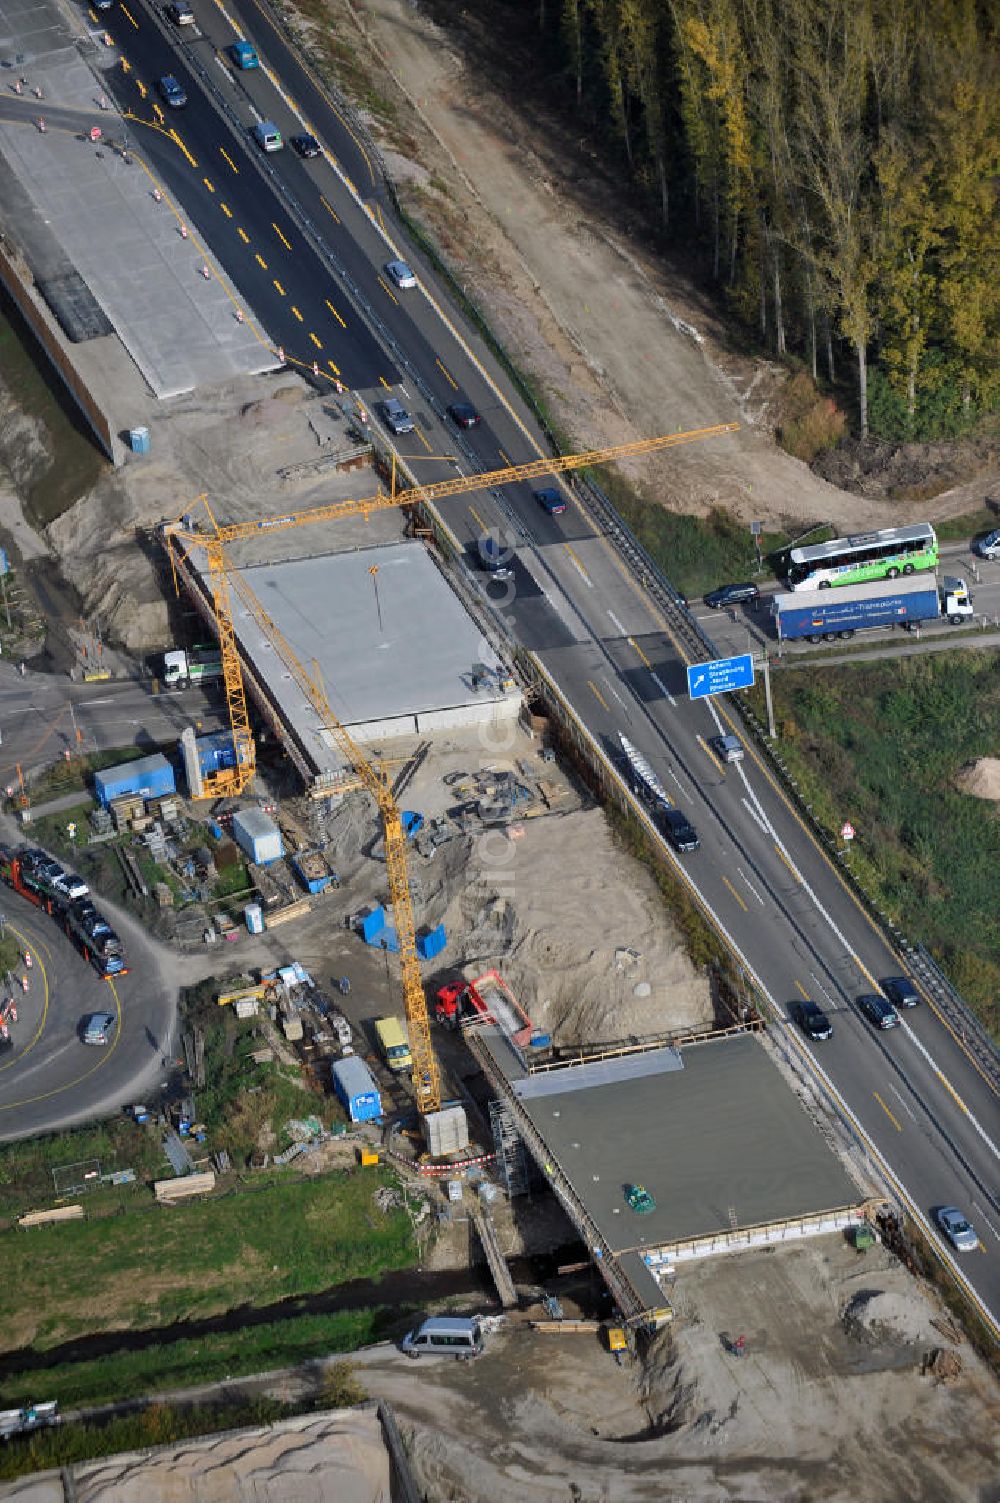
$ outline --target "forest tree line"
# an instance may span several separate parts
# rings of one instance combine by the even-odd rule
[[[862,436],[935,437],[960,433],[1000,401],[1000,6],[988,0],[762,0],[537,0],[539,28],[566,74],[568,99],[600,129],[611,129],[630,173],[653,206],[666,238],[696,239],[704,273],[726,290],[739,316],[778,354],[799,356],[815,380],[853,379]]]

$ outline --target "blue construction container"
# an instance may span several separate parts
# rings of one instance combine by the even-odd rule
[[[231,731],[219,731],[196,738],[195,745],[202,777],[236,766],[236,755]]]
[[[359,1122],[375,1120],[382,1116],[382,1105],[377,1084],[367,1065],[354,1054],[341,1059],[333,1064],[331,1073],[334,1091],[352,1121]]]
[[[97,772],[94,776],[95,794],[100,804],[106,808],[112,800],[127,795],[137,795],[145,799],[172,794],[176,789],[174,769],[164,755],[158,753]]]
[[[416,946],[418,955],[421,959],[428,960],[432,959],[443,951],[447,942],[446,932],[444,924],[440,924],[433,929],[423,933],[417,937]]]
[[[373,945],[378,944],[378,938],[386,926],[386,913],[383,905],[378,905],[369,913],[363,917],[360,923],[360,933],[366,944]]]
[[[150,434],[147,426],[138,426],[129,430],[129,441],[132,452],[139,454],[147,454],[150,450]]]

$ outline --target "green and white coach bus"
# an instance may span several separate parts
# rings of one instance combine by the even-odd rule
[[[934,569],[938,562],[938,542],[933,527],[925,523],[877,531],[790,550],[787,580],[791,590],[812,590],[844,585],[852,585],[885,578],[892,579],[918,571]]]

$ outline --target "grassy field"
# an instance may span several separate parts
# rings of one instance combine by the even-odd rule
[[[412,1323],[412,1312],[385,1306],[305,1315],[186,1338],[153,1342],[137,1350],[124,1350],[81,1361],[56,1362],[46,1367],[31,1366],[26,1372],[10,1367],[0,1381],[0,1407],[18,1407],[29,1390],[32,1402],[58,1401],[63,1412],[142,1395],[167,1394],[226,1378],[234,1378],[293,1366],[321,1355],[347,1353],[406,1330]]]
[[[5,1276],[0,1287],[0,1325],[8,1350],[30,1346],[41,1351],[82,1335],[115,1330],[147,1330],[175,1322],[219,1315],[238,1307],[260,1308],[291,1297],[326,1290],[342,1282],[409,1266],[416,1252],[410,1220],[403,1209],[379,1212],[372,1199],[379,1186],[395,1182],[386,1170],[329,1173],[312,1179],[272,1173],[226,1195],[165,1208],[134,1199],[122,1214],[25,1231],[8,1231],[0,1237]],[[45,1289],[44,1301],[25,1298],[31,1289]]]
[[[952,780],[965,763],[981,756],[996,756],[1000,747],[1000,676],[996,654],[968,650],[914,657],[891,663],[863,663],[815,672],[789,671],[772,675],[780,751],[820,821],[833,833],[848,818],[857,831],[850,858],[851,869],[908,938],[926,943],[994,1036],[1000,1038],[1000,915],[996,900],[1000,855],[1000,812],[996,804],[959,793]]]

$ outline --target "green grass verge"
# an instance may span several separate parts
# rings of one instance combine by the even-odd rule
[[[385,1214],[375,1208],[372,1195],[382,1185],[396,1183],[386,1169],[332,1173],[311,1179],[273,1174],[254,1182],[254,1187],[165,1209],[138,1198],[125,1202],[126,1214],[7,1233],[0,1239],[5,1276],[0,1287],[0,1330],[22,1332],[21,1340],[44,1350],[80,1333],[145,1328],[222,1314],[239,1305],[260,1309],[286,1298],[321,1291],[355,1278],[372,1278],[413,1263],[416,1247],[409,1218],[402,1208]],[[25,1327],[25,1290],[45,1289],[30,1332]]]
[[[45,1368],[31,1367],[22,1374],[8,1369],[0,1385],[0,1407],[19,1407],[30,1393],[31,1402],[59,1401],[61,1411],[180,1390],[231,1378],[293,1366],[323,1356],[350,1352],[406,1330],[412,1311],[379,1307],[301,1315],[227,1331],[209,1332],[190,1338],[153,1342],[141,1349],[117,1351],[91,1360],[55,1364]]]
[[[997,514],[984,506],[968,514],[933,522],[939,541],[946,542],[970,540],[978,535],[995,529],[1000,523]]]
[[[996,875],[1000,868],[1000,814],[995,804],[958,792],[953,778],[967,761],[995,754],[1000,741],[1000,684],[995,653],[969,651],[921,655],[891,663],[875,662],[824,668],[822,675],[790,672],[771,675],[782,755],[820,822],[833,834],[847,818],[858,832],[850,853],[851,870],[907,937],[927,944],[996,1039],[1000,1035],[1000,913],[996,900]],[[755,690],[751,698],[758,715],[763,717],[763,695]]]

